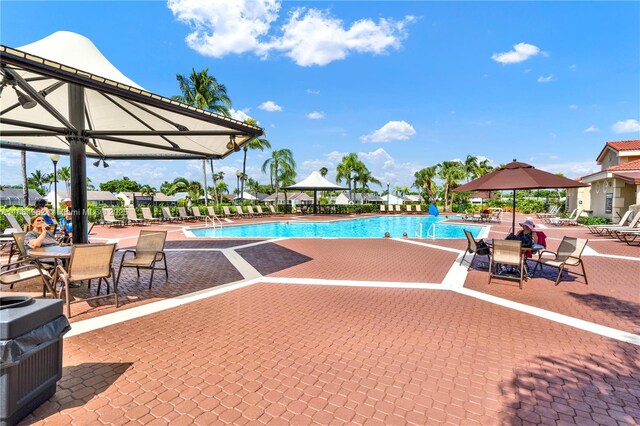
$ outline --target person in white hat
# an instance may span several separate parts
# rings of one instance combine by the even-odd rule
[[[535,225],[532,220],[528,219],[527,220],[519,224],[522,228],[516,235],[522,242],[522,247],[530,247],[538,243],[538,237],[535,231]],[[531,257],[531,252],[529,251],[525,253],[526,257]]]

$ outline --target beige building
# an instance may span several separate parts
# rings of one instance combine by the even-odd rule
[[[632,205],[640,205],[640,140],[621,141],[607,142],[595,161],[602,167],[600,171],[580,178],[580,182],[589,183],[590,187],[570,189],[567,193],[568,197],[567,205],[569,210],[576,208],[591,210],[593,216],[609,218],[614,221],[618,220]]]

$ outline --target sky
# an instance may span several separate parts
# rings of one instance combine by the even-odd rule
[[[298,180],[325,166],[332,180],[341,157],[354,151],[384,186],[371,185],[374,190],[413,185],[415,171],[445,161],[473,155],[497,165],[517,159],[541,169],[575,178],[600,169],[594,160],[607,141],[640,139],[640,2],[525,2],[335,1],[217,0],[28,2],[3,0],[0,12],[0,42],[7,47],[20,47],[63,29],[87,36],[120,71],[145,89],[167,97],[180,94],[175,75],[205,69],[228,89],[235,119],[256,118],[274,149],[290,148],[297,163]],[[142,161],[112,160],[108,169],[87,166],[87,174],[95,184],[123,176],[156,187],[179,176],[202,180],[200,161]],[[0,184],[20,184],[20,160],[18,151],[0,150]],[[242,151],[214,163],[217,171],[224,170],[230,190],[236,189],[235,172],[242,167]],[[263,184],[270,180],[260,169],[270,152],[248,151],[247,175]],[[27,171],[52,172],[52,165],[46,154],[28,153]],[[68,158],[63,157],[57,166],[68,166]]]

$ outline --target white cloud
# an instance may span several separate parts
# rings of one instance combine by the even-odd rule
[[[629,120],[620,121],[616,122],[612,127],[612,131],[615,133],[625,133],[640,132],[640,124],[637,120],[633,119],[627,119]]]
[[[577,70],[577,66],[574,64],[573,64],[569,66],[569,68],[571,71],[575,71]]]
[[[245,121],[250,118],[252,118],[247,113],[251,110],[248,108],[241,110],[236,110],[232,108],[230,110],[230,114],[231,118],[241,121]]]
[[[599,129],[592,125],[590,126],[583,131],[587,133],[598,132],[599,130]]]
[[[306,114],[306,117],[310,119],[316,120],[325,118],[325,114],[322,112],[317,111],[313,111],[313,112]]]
[[[576,162],[555,163],[537,164],[533,165],[537,168],[552,173],[556,173],[561,172],[569,178],[574,178],[600,171],[600,167],[593,161],[585,161],[581,162]]]
[[[412,125],[403,120],[404,121],[390,121],[380,128],[367,135],[361,136],[361,140],[364,142],[371,142],[375,143],[384,142],[389,142],[395,140],[406,140],[416,134],[416,132]]]
[[[570,104],[569,107],[571,109],[578,109],[578,106],[574,104]]]
[[[381,18],[376,22],[371,19],[365,18],[346,24],[326,11],[313,8],[298,7],[291,9],[281,28],[271,28],[280,16],[281,1],[273,0],[219,0],[214,3],[209,0],[168,0],[168,6],[177,20],[190,26],[191,31],[186,38],[187,45],[201,54],[218,58],[230,54],[253,53],[265,60],[272,51],[282,52],[300,66],[325,65],[335,60],[343,59],[353,52],[380,54],[385,53],[391,48],[398,49],[407,35],[407,25],[415,21],[416,17],[408,16],[399,21]]]
[[[522,62],[533,56],[535,56],[541,53],[540,48],[534,45],[526,43],[519,43],[513,46],[514,50],[508,52],[498,53],[493,54],[491,58],[495,61],[501,63],[506,64],[517,63]]]
[[[268,112],[278,112],[283,110],[283,108],[274,102],[270,100],[269,100],[262,103],[257,107]]]
[[[555,80],[553,74],[551,74],[547,76],[540,76],[537,78],[537,82],[540,83],[548,83]]]
[[[306,92],[308,94],[314,95],[318,95],[320,94],[320,90],[307,89]]]

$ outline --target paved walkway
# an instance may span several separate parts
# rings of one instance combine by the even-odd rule
[[[604,239],[592,240],[585,260],[590,285],[572,278],[555,287],[549,273],[526,282],[523,291],[510,281],[486,284],[487,272],[474,267],[469,273],[457,264],[466,245],[465,241],[284,239],[280,240],[188,240],[175,225],[168,244],[170,278],[158,274],[150,291],[146,275],[138,282],[134,272],[123,272],[121,291],[126,304],[117,310],[108,302],[74,305],[73,329],[65,340],[63,376],[55,396],[26,419],[27,423],[84,424],[158,423],[381,424],[523,424],[640,424],[640,293],[636,284],[640,265],[640,249]],[[121,246],[134,245],[137,228],[97,229],[94,239],[118,239]],[[586,235],[584,228],[545,229],[552,250],[564,234]],[[508,226],[492,225],[490,236],[499,238],[508,232]]]

